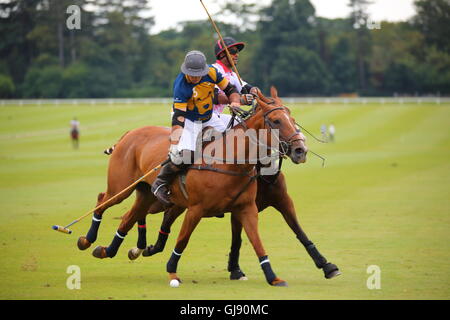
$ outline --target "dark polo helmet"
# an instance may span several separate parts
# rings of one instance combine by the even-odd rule
[[[223,40],[227,47],[228,48],[234,47],[236,46],[239,51],[243,50],[245,46],[245,43],[241,42],[237,42],[234,38],[230,37],[224,37]],[[221,53],[225,51],[225,49],[220,39],[218,39],[215,44],[215,56],[218,57]]]
[[[209,67],[206,61],[206,56],[201,52],[196,50],[192,50],[186,54],[184,62],[181,66],[181,71],[185,74],[191,76],[205,76],[209,71]]]

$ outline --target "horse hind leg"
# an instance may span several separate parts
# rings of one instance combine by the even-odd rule
[[[137,246],[129,250],[128,257],[130,260],[134,260],[138,258],[147,248],[147,244],[146,233],[147,235],[146,222],[145,218],[138,220],[138,235]],[[148,214],[154,214],[163,211],[164,209],[163,205],[159,201],[155,201],[149,206]]]
[[[336,265],[329,262],[327,260],[318,250],[314,244],[307,236],[299,225],[296,214],[292,199],[286,194],[282,201],[278,201],[274,206],[283,216],[286,222],[296,235],[298,240],[300,241],[312,259],[315,264],[317,268],[322,269],[323,272],[326,279],[330,279],[335,277],[341,274],[340,270]]]
[[[86,236],[80,236],[77,243],[79,249],[84,250],[90,247],[92,243],[96,242],[99,227],[101,223],[103,213],[109,208],[115,205],[120,203],[124,200],[129,197],[134,190],[134,188],[132,188],[118,196],[117,195],[124,190],[131,184],[124,180],[119,184],[115,184],[113,188],[108,187],[108,191],[99,193],[97,200],[96,208],[100,207],[94,211],[92,220],[90,228]]]
[[[134,260],[138,258],[146,248],[147,247],[146,234],[146,222],[145,218],[138,220],[138,235],[137,246],[129,250],[128,255],[129,260]]]
[[[98,230],[100,226],[101,221],[103,212],[107,209],[107,205],[106,205],[96,210],[93,214],[91,225],[86,236],[80,236],[78,240],[77,245],[80,250],[85,250],[91,246],[91,244],[95,242],[97,238]],[[96,207],[105,201],[106,193],[102,192],[98,194]]]
[[[242,240],[241,236],[242,230],[242,224],[238,221],[234,215],[231,215],[232,235],[232,242],[228,261],[228,265],[227,269],[230,273],[230,280],[248,280],[245,274],[241,269],[239,265],[239,257]]]
[[[136,190],[136,199],[134,203],[132,208],[122,217],[122,221],[111,243],[108,247],[101,246],[97,246],[92,253],[94,257],[103,259],[108,257],[112,258],[116,255],[119,248],[128,232],[138,220],[140,221],[144,220],[150,206],[152,202],[156,198],[148,196],[151,194],[149,185],[142,182],[137,185]]]
[[[164,249],[170,233],[171,227],[175,220],[184,212],[185,208],[176,206],[172,206],[164,212],[164,217],[160,229],[158,233],[158,237],[155,245],[151,245],[145,248],[141,255],[148,257],[163,251]]]

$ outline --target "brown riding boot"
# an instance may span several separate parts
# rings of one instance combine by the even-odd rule
[[[167,207],[171,206],[172,204],[169,198],[170,190],[169,192],[169,187],[175,178],[178,172],[182,171],[182,166],[181,168],[175,165],[171,162],[169,162],[163,166],[160,172],[151,187],[152,192],[157,198],[160,201]]]

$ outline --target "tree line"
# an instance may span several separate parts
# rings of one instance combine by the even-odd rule
[[[450,0],[415,0],[416,15],[408,21],[400,22],[372,21],[367,13],[371,0],[349,0],[351,14],[345,19],[328,19],[317,16],[314,7],[309,0],[275,0],[265,7],[255,3],[226,0],[221,2],[221,9],[214,17],[223,35],[245,42],[247,46],[240,55],[238,70],[246,81],[265,90],[274,84],[282,96],[343,95],[386,96],[399,95],[450,95]],[[0,2],[0,98],[92,98],[115,97],[167,97],[172,95],[172,85],[186,52],[195,49],[203,51],[211,63],[215,61],[213,49],[217,37],[205,15],[205,20],[180,23],[178,27],[155,34],[150,33],[154,24],[154,18],[151,14],[151,0],[11,0]],[[69,28],[67,20],[71,15],[66,9],[73,4],[81,8],[79,28]]]

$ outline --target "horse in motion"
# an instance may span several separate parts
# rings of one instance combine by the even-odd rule
[[[259,236],[257,222],[259,212],[269,205],[273,205],[279,210],[313,259],[318,268],[322,268],[328,279],[340,273],[335,265],[328,263],[302,231],[297,221],[294,207],[291,199],[287,196],[284,177],[281,173],[273,186],[268,187],[275,196],[269,201],[262,195],[265,187],[256,183],[256,172],[254,164],[213,164],[214,170],[189,169],[186,176],[186,189],[189,196],[187,200],[176,181],[171,187],[171,199],[175,206],[166,211],[163,223],[169,229],[174,220],[187,208],[187,212],[174,250],[167,266],[170,279],[178,279],[176,272],[178,262],[189,240],[190,236],[202,217],[211,217],[224,212],[231,212],[233,238],[229,262],[229,271],[236,277],[243,274],[240,270],[238,262],[242,228],[244,229],[258,257],[268,283],[277,286],[284,286],[286,282],[277,277],[273,271]],[[97,205],[106,201],[130,184],[151,168],[162,162],[167,156],[169,129],[158,127],[147,127],[131,131],[124,136],[116,146],[110,160],[108,175],[108,187],[106,192],[99,194]],[[295,123],[288,110],[277,96],[276,90],[271,88],[272,100],[260,94],[255,114],[244,122],[238,125],[257,130],[267,128],[278,129],[280,133],[280,141],[289,145],[289,156],[294,163],[305,162],[307,150],[303,135],[296,129]],[[131,210],[125,214],[112,242],[108,247],[98,246],[93,253],[97,258],[114,257],[124,237],[134,224],[138,222],[139,237],[138,247],[141,251],[145,246],[145,217],[148,212],[154,213],[162,211],[162,207],[150,191],[150,185],[156,176],[151,176],[144,182],[139,183],[136,187],[136,200]],[[78,247],[83,250],[88,248],[95,241],[103,212],[109,207],[122,201],[130,195],[133,190],[128,192],[95,211],[91,227],[87,235],[79,238]],[[221,198],[211,197],[210,194],[224,194]],[[215,142],[225,144],[226,133],[223,139]],[[169,234],[161,228],[160,236]],[[236,191],[236,186],[246,186],[243,189]]]
[[[275,175],[259,176],[257,180],[257,189],[256,202],[258,213],[269,207],[273,207],[282,214],[283,218],[311,257],[317,268],[322,270],[326,279],[331,279],[341,274],[337,266],[329,262],[318,250],[315,245],[307,236],[299,224],[293,200],[288,194],[285,176],[281,170],[281,162]],[[164,217],[157,238],[156,244],[147,246],[145,218],[138,222],[138,237],[137,246],[129,250],[128,257],[132,260],[136,259],[142,254],[145,258],[163,251],[171,229],[172,225],[179,216],[185,211],[184,207],[174,206],[164,211]],[[242,231],[242,226],[231,217],[232,236],[232,240],[227,269],[230,273],[230,280],[236,280],[247,279],[244,273],[239,266],[239,252],[241,247],[242,241],[241,235]],[[274,104],[278,106],[282,105],[281,101],[277,96],[277,92],[273,90],[271,99],[261,95],[260,97],[266,104]],[[151,214],[158,213],[158,207],[155,211],[150,211]],[[286,153],[292,151],[286,149]]]

